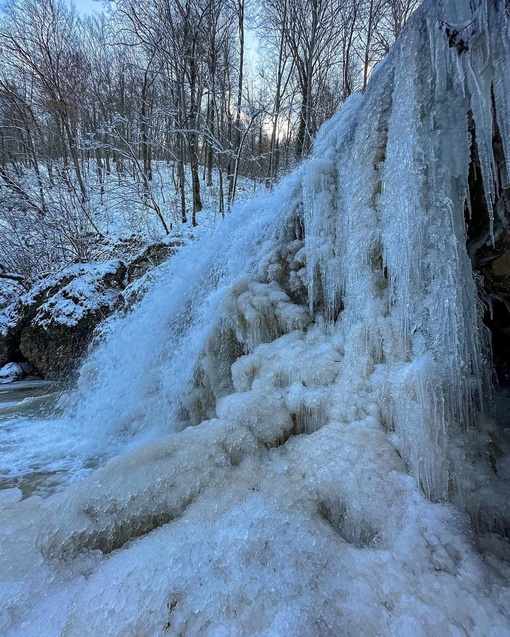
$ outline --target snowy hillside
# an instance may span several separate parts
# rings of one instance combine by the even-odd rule
[[[37,494],[22,501],[18,489],[0,491],[1,634],[7,636],[301,636],[510,636],[509,451],[507,432],[489,418],[491,366],[472,267],[466,249],[465,210],[469,197],[469,171],[473,130],[491,227],[510,174],[510,19],[504,1],[437,1],[424,4],[373,76],[366,94],[354,94],[318,135],[314,156],[269,195],[239,206],[212,235],[182,249],[159,274],[154,286],[131,314],[112,323],[108,337],[85,362],[76,391],[60,400],[58,418],[13,418],[2,461],[29,494],[36,472],[70,485],[43,500]],[[492,140],[496,126],[501,136],[504,162],[494,158]]]

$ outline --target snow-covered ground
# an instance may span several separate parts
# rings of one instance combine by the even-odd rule
[[[49,275],[78,261],[98,261],[116,258],[129,258],[146,245],[164,240],[168,237],[155,208],[157,208],[171,236],[195,239],[205,233],[210,233],[223,216],[220,212],[220,177],[217,169],[212,172],[212,186],[206,186],[205,175],[201,174],[201,197],[203,208],[197,215],[197,227],[192,227],[191,200],[191,176],[189,167],[185,167],[185,199],[187,203],[187,222],[181,222],[180,194],[176,181],[176,167],[171,163],[153,161],[153,176],[148,193],[140,182],[140,175],[127,169],[118,173],[116,164],[112,162],[112,172],[99,175],[94,160],[83,165],[88,197],[86,204],[81,203],[77,183],[70,190],[68,183],[72,178],[59,163],[55,163],[51,178],[45,165],[40,166],[38,180],[33,170],[27,169],[20,175],[14,173],[10,176],[31,203],[7,188],[3,188],[0,193],[0,267],[12,273],[24,276],[30,282]],[[266,188],[249,178],[240,175],[236,195],[238,202],[248,199]],[[12,280],[0,279],[0,309],[9,303],[22,288]],[[227,211],[227,196],[228,184],[224,177],[223,209]]]
[[[128,172],[120,174],[114,171],[109,175],[104,175],[104,182],[99,182],[97,173],[92,169],[86,174],[91,199],[90,204],[101,231],[115,240],[134,234],[145,238],[150,241],[159,240],[164,236],[164,230],[155,212],[147,203],[147,198],[142,185]],[[187,224],[181,223],[181,210],[180,193],[177,187],[177,168],[171,163],[154,161],[153,165],[153,178],[151,184],[151,195],[159,207],[167,225],[172,225],[173,231],[184,230],[191,227],[191,204],[192,198],[190,169],[186,165],[185,172],[186,189],[185,198],[188,204],[187,216],[188,220]],[[195,232],[200,232],[203,226],[210,231],[221,219],[219,173],[215,168],[212,174],[212,185],[208,187],[201,171],[201,195],[203,210],[197,214],[198,228]],[[262,190],[264,186],[240,175],[237,191],[237,200],[242,201],[250,198]],[[224,175],[224,184],[223,207],[227,210],[228,183]]]
[[[314,156],[270,194],[241,205],[209,236],[183,248],[157,275],[153,288],[125,319],[112,321],[108,335],[84,364],[77,389],[59,400],[58,416],[0,422],[0,433],[16,431],[1,458],[20,477],[24,468],[62,475],[60,491],[44,499],[11,489],[0,492],[0,632],[7,637],[204,635],[211,636],[500,636],[510,635],[509,450],[507,433],[482,413],[489,399],[488,367],[475,287],[465,246],[464,212],[469,160],[468,109],[473,112],[486,193],[493,192],[491,89],[510,171],[509,21],[503,2],[462,2],[429,2],[416,14],[386,61],[377,70],[365,95],[354,95],[320,133]],[[448,43],[439,21],[471,29],[469,55]]]

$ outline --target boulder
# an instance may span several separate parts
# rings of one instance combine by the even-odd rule
[[[37,307],[30,321],[25,321],[21,331],[19,348],[22,356],[29,361],[48,379],[61,379],[74,371],[86,352],[96,326],[123,304],[122,293],[126,271],[126,267],[122,261],[112,261],[102,264],[90,264],[84,268],[82,272],[57,290],[53,289],[53,294]]]
[[[34,367],[32,373],[51,380],[60,380],[72,376],[86,352],[98,325],[116,311],[122,309],[128,311],[143,297],[153,280],[151,270],[161,264],[177,251],[183,241],[175,237],[166,241],[147,246],[130,259],[127,265],[119,259],[101,263],[75,264],[39,282],[29,291],[8,306],[0,309],[0,366],[10,362],[30,364]]]
[[[13,351],[12,342],[8,337],[7,332],[3,333],[0,326],[0,367],[5,365],[12,359],[12,355]]]
[[[13,312],[13,305],[5,310],[0,316],[0,366],[3,366],[9,362],[20,359],[19,346],[21,331],[19,316]]]
[[[76,368],[85,353],[96,325],[123,304],[122,296],[126,267],[122,261],[113,260],[105,263],[76,264],[49,278],[39,282],[13,305],[4,311],[0,328],[0,362],[27,360],[47,379],[61,379]]]
[[[127,270],[127,280],[128,284],[132,283],[137,279],[145,275],[148,271],[164,262],[171,256],[176,253],[178,248],[184,243],[178,239],[173,239],[168,242],[162,242],[150,245],[138,254],[129,264]]]
[[[24,376],[24,371],[21,365],[17,363],[12,362],[3,366],[0,370],[0,384],[3,384],[21,380]]]

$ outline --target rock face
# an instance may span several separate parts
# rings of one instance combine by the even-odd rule
[[[0,362],[11,360],[27,360],[47,379],[61,379],[74,369],[85,352],[97,324],[122,305],[126,266],[122,261],[114,260],[106,263],[75,265],[48,279],[39,283],[7,311],[0,335]]]
[[[171,255],[175,254],[178,247],[182,245],[182,241],[176,240],[166,243],[159,243],[150,245],[136,256],[128,265],[127,272],[127,283],[130,284],[144,275],[151,269],[159,265],[168,259]]]
[[[471,209],[466,216],[466,223],[468,239],[468,251],[476,274],[480,297],[486,307],[484,321],[491,333],[492,348],[495,370],[499,383],[503,385],[510,385],[510,183],[507,183],[505,162],[499,130],[496,130],[493,141],[493,148],[499,179],[499,185],[496,191],[492,214],[493,218],[492,233],[489,213],[480,176],[480,165],[475,136],[473,130],[472,161],[469,177],[469,186],[471,198]]]
[[[0,324],[0,366],[4,366],[10,361],[16,358],[16,353],[18,350],[18,342],[15,334],[9,325],[5,324]]]

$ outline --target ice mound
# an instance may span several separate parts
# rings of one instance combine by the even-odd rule
[[[192,438],[187,430],[162,443],[160,450],[153,446],[114,462],[69,492],[38,504],[34,498],[15,505],[5,504],[4,516],[17,507],[15,527],[21,535],[22,559],[3,556],[4,597],[2,634],[9,635],[211,635],[324,635],[341,633],[348,635],[432,635],[441,634],[508,635],[508,564],[495,556],[495,537],[489,540],[490,552],[483,551],[483,536],[476,551],[464,517],[450,505],[429,503],[421,494],[375,418],[351,423],[332,423],[307,436],[294,437],[283,446],[266,449],[247,430],[221,422],[200,426]],[[38,538],[38,548],[24,542],[29,528]],[[3,547],[9,547],[9,528],[2,525]],[[149,527],[139,526],[143,515],[148,515]],[[507,549],[502,542],[499,551],[503,556]],[[131,524],[131,533],[121,536]]]

